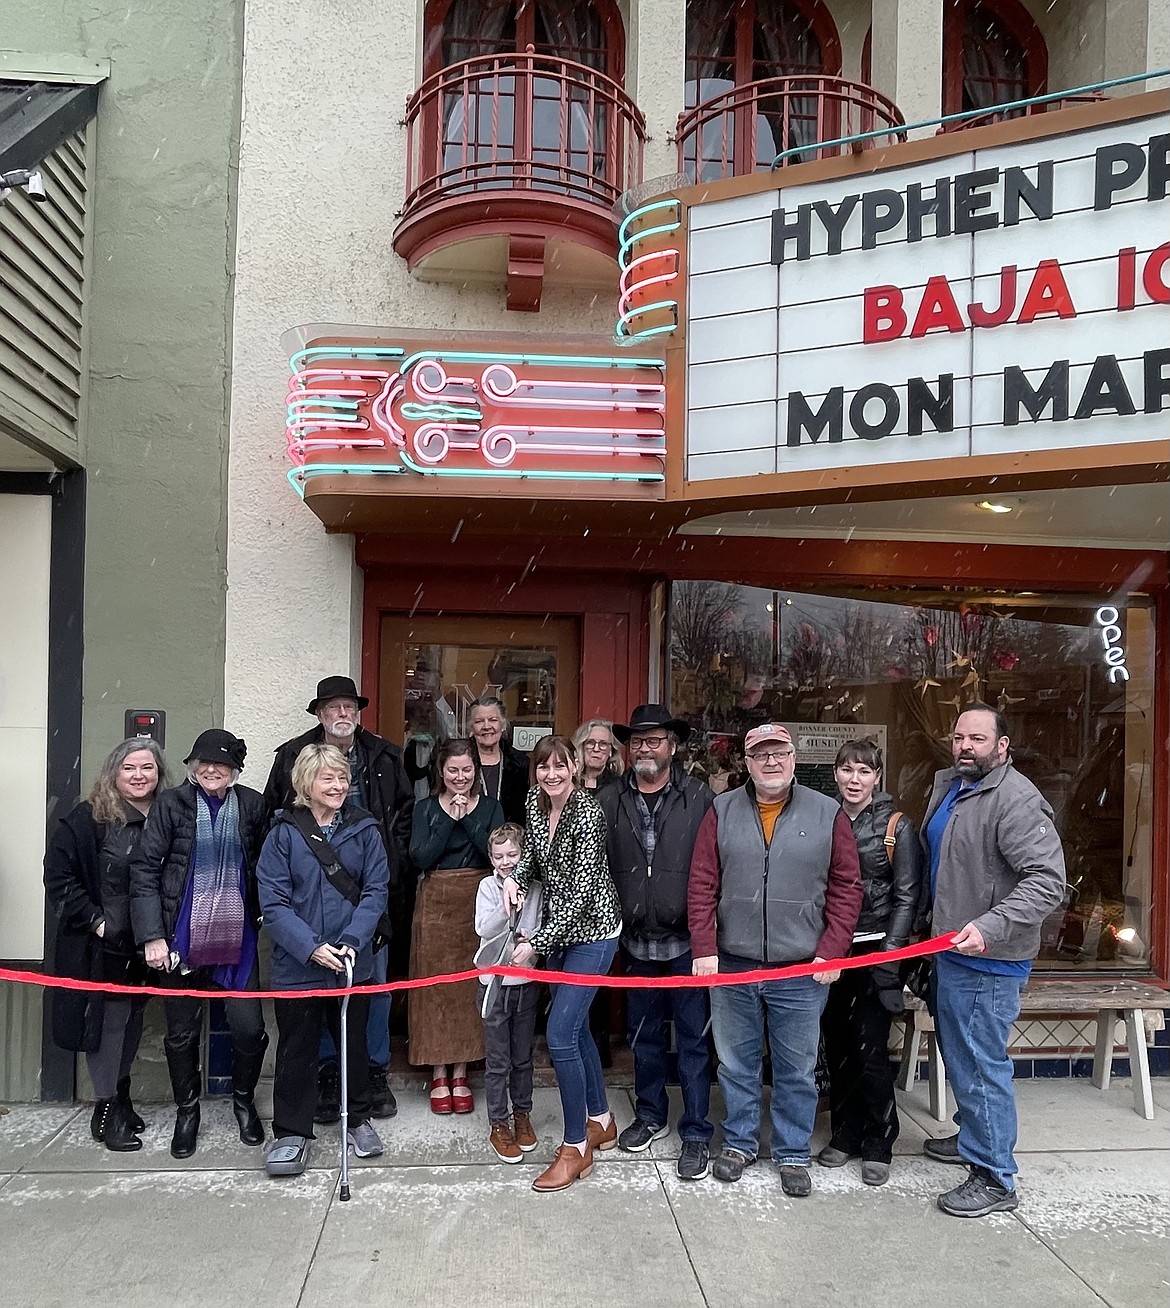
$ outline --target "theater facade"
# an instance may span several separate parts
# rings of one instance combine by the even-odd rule
[[[360,669],[372,726],[393,739],[464,731],[469,702],[486,689],[504,698],[521,749],[592,716],[620,718],[637,702],[663,697],[696,728],[688,765],[719,789],[738,780],[742,734],[760,720],[791,724],[803,780],[828,787],[836,746],[855,735],[875,735],[885,750],[887,788],[919,819],[958,709],[975,698],[999,705],[1012,723],[1014,760],[1052,802],[1069,857],[1070,898],[1045,926],[1040,972],[1167,978],[1167,735],[1167,465],[1170,446],[1168,95],[1157,92],[801,162],[749,176],[639,188],[617,210],[620,279],[613,334],[424,330],[304,324],[284,336],[291,367],[286,433],[289,490],[328,535],[351,537],[362,589]],[[1035,1038],[1044,1049],[1077,1047],[1079,1032],[1051,1025]]]

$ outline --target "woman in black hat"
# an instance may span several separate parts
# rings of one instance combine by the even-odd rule
[[[215,729],[201,733],[187,758],[187,781],[162,795],[152,809],[130,870],[131,916],[136,942],[144,949],[146,963],[185,988],[258,989],[257,942],[260,917],[255,869],[265,832],[265,806],[261,794],[236,783],[247,753],[245,743],[227,731]],[[202,1000],[177,996],[164,1002],[167,1030],[164,1045],[178,1112],[170,1151],[175,1158],[189,1157],[195,1150],[200,1121]],[[231,1000],[226,1005],[233,1046],[233,1106],[244,1144],[260,1145],[265,1132],[255,1109],[254,1094],[268,1041],[259,1000]]]

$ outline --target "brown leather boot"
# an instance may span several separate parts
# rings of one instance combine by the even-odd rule
[[[525,1112],[515,1111],[513,1115],[513,1127],[515,1142],[523,1153],[530,1152],[538,1146],[538,1138],[532,1126],[529,1113]]]
[[[613,1149],[617,1142],[617,1131],[616,1122],[611,1113],[609,1126],[602,1127],[600,1121],[591,1117],[587,1119],[587,1139],[590,1146],[596,1150],[605,1151]]]
[[[562,1144],[557,1150],[554,1161],[548,1169],[535,1179],[532,1185],[533,1190],[543,1193],[563,1190],[571,1186],[576,1180],[590,1176],[593,1165],[593,1151],[588,1142],[583,1156],[573,1144]]]
[[[511,1128],[506,1121],[491,1122],[489,1143],[498,1158],[503,1162],[511,1164],[519,1163],[524,1156],[514,1136]]]

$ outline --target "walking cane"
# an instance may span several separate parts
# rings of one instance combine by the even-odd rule
[[[342,998],[340,1014],[340,1135],[341,1139],[340,1202],[349,1202],[351,1196],[348,1171],[348,1081],[347,1058],[348,1054],[347,1017],[350,996],[348,992],[353,983],[353,962],[348,952],[344,957],[347,993]]]

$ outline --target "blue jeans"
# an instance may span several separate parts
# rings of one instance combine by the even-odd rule
[[[700,989],[655,990],[651,989],[630,989],[627,994],[628,1040],[634,1055],[636,1101],[635,1114],[646,1123],[659,1128],[668,1122],[667,1076],[668,1072],[668,1020],[673,1019],[677,1049],[678,1074],[683,1100],[683,1112],[678,1131],[683,1141],[709,1142],[714,1132],[709,1120],[710,1072],[706,1030],[709,1010],[706,992]],[[634,976],[691,976],[693,956],[689,950],[673,961],[643,961],[622,949],[625,971]]]
[[[370,997],[366,1037],[368,1061],[370,1065],[387,1069],[390,1059],[389,1021],[392,995],[387,992]],[[384,948],[373,953],[373,973],[370,979],[371,984],[382,984],[387,981],[388,949]],[[323,1024],[319,1047],[319,1062],[337,1060],[337,1052],[327,1026]]]
[[[564,1118],[564,1141],[576,1145],[586,1140],[586,1116],[599,1117],[609,1110],[600,1058],[588,1026],[588,1011],[597,988],[553,983],[550,987],[552,999],[546,1030],[548,1050],[556,1074]],[[616,953],[617,939],[566,946],[549,954],[549,967],[554,970],[582,974],[605,974],[608,970]]]
[[[1021,991],[1026,978],[1000,975],[966,966],[940,954],[933,970],[932,998],[936,1032],[958,1108],[958,1151],[964,1161],[987,1170],[1004,1188],[1013,1189],[1017,1167],[1013,1152],[1017,1136],[1017,1116],[1013,1082],[1013,1064],[1007,1052],[1012,1024],[1019,1015]]]
[[[718,1075],[727,1110],[723,1125],[724,1146],[755,1160],[759,1146],[764,1038],[766,1032],[772,1061],[772,1158],[777,1164],[807,1166],[818,1101],[815,1077],[821,1016],[829,990],[810,976],[779,981],[711,988],[712,1027],[719,1061]],[[760,965],[720,955],[719,972],[749,971]]]

